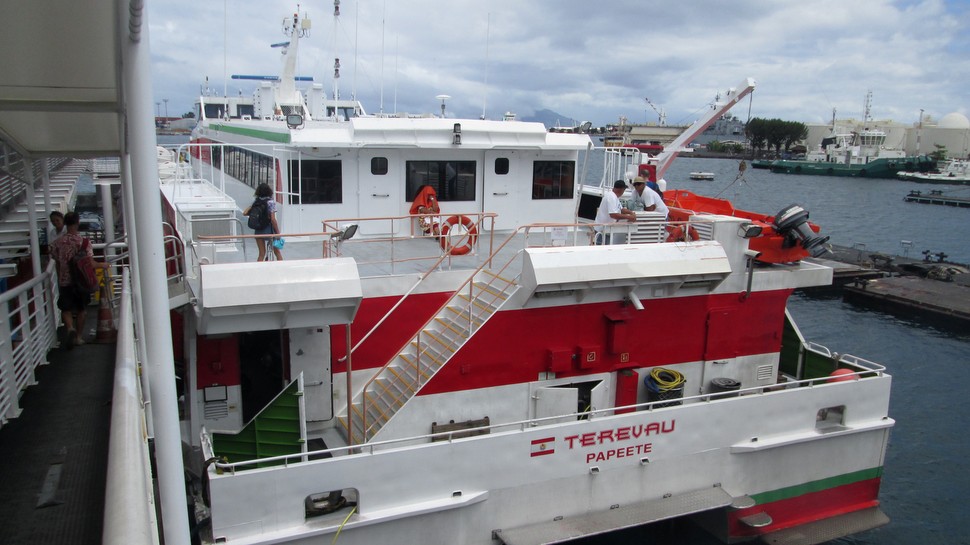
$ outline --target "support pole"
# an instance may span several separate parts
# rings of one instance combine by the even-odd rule
[[[190,544],[179,420],[178,415],[165,267],[155,130],[152,109],[153,98],[147,2],[137,0],[123,3],[122,20],[128,21],[128,32],[123,43],[123,58],[128,146],[131,168],[131,195],[138,208],[137,213],[127,219],[129,224],[135,224],[138,238],[131,245],[137,258],[142,300],[142,316],[148,336],[145,340],[155,434],[155,450],[164,544]]]
[[[346,375],[346,387],[347,391],[346,395],[347,399],[348,445],[353,447],[354,443],[353,433],[352,402],[353,397],[352,390],[352,353],[351,322],[346,323],[346,342],[347,352]],[[364,441],[366,441],[366,429],[363,432]],[[364,419],[362,416],[362,427],[364,423]]]
[[[35,190],[34,186],[35,182],[33,170],[33,160],[24,156],[23,161],[26,184],[26,197],[28,214],[29,234],[29,240],[33,277],[38,277],[42,274],[39,240],[37,229],[38,225],[36,209],[36,205]]]

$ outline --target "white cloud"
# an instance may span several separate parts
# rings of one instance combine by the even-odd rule
[[[623,115],[636,122],[657,119],[643,99],[647,97],[666,111],[669,122],[691,122],[715,94],[751,75],[759,82],[750,107],[751,115],[823,123],[835,107],[841,116],[861,117],[866,91],[873,90],[873,117],[915,122],[921,109],[938,118],[952,111],[967,112],[968,46],[962,31],[970,21],[964,4],[939,0],[846,2],[842,0],[784,1],[755,0],[670,2],[543,0],[400,0],[342,0],[340,25],[334,31],[332,2],[317,3],[309,13],[313,26],[310,38],[301,42],[300,71],[331,89],[335,41],[341,61],[340,91],[345,97],[354,90],[370,112],[379,110],[382,92],[385,111],[437,112],[436,94],[449,94],[448,113],[463,117],[478,117],[485,104],[490,118],[511,110],[524,117],[539,109],[551,109],[563,115],[604,125]],[[223,90],[224,73],[277,74],[280,54],[268,46],[282,40],[281,21],[297,4],[281,0],[166,0],[150,4],[155,100],[169,99],[169,115],[189,111],[207,75],[212,88]],[[251,92],[251,86],[230,81],[225,87],[230,94]],[[748,103],[735,107],[735,115],[748,116]]]

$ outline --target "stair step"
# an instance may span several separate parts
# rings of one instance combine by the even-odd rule
[[[453,317],[444,315],[442,316],[436,316],[433,321],[439,328],[440,331],[450,338],[463,343],[469,336],[467,329],[467,322],[464,324],[460,324],[455,321]]]
[[[412,373],[407,373],[406,370],[394,365],[390,365],[387,369],[395,379],[391,381],[404,395],[410,396],[414,394],[418,385],[416,385],[417,377]],[[408,361],[403,360],[406,366]]]
[[[436,349],[435,346],[426,342],[419,345],[416,341],[412,341],[408,344],[415,354],[420,353],[420,359],[423,365],[428,367],[432,367],[436,370],[441,367],[451,354],[446,354]]]
[[[408,369],[405,371],[409,373],[417,368],[416,360],[410,355],[401,354],[399,357],[406,362]],[[422,378],[421,384],[425,383],[430,378],[431,374],[428,372],[429,368],[423,357],[420,374]],[[402,368],[400,371],[404,371]]]
[[[466,294],[457,294],[456,299],[463,301],[466,309],[469,303],[470,304],[487,313],[490,315],[496,311],[499,305],[494,305],[486,301],[480,301],[477,299],[472,300]]]
[[[411,392],[405,390],[400,387],[395,380],[390,380],[385,377],[380,377],[373,382],[380,387],[374,389],[378,399],[384,403],[383,409],[385,413],[392,413],[402,406],[411,397]]]
[[[489,269],[483,269],[479,272],[493,279],[497,280],[506,284],[511,285],[515,283],[514,281],[506,278],[494,272]]]
[[[440,332],[429,329],[423,330],[421,335],[425,342],[425,344],[432,344],[432,341],[447,351],[449,357],[456,351],[460,344],[452,341],[453,340]]]
[[[451,320],[458,324],[467,324],[469,321],[469,313],[467,312],[467,308],[462,308],[449,305],[446,308],[446,312],[439,317]],[[478,316],[473,314],[470,319],[474,324],[477,327],[483,324],[485,320]]]
[[[490,284],[483,282],[477,281],[472,284],[477,288],[476,298],[486,300],[495,299],[501,299],[503,302],[510,294],[504,290],[501,286],[502,285]]]

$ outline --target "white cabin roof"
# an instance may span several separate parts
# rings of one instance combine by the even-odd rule
[[[510,121],[441,118],[378,117],[355,117],[348,121],[308,120],[302,128],[288,129],[283,121],[263,120],[213,120],[207,123],[205,133],[214,136],[211,131],[220,131],[242,136],[290,144],[301,147],[351,147],[472,149],[556,149],[571,150],[582,149],[591,144],[589,135],[549,133],[541,123]],[[455,125],[460,125],[461,144],[454,144]]]

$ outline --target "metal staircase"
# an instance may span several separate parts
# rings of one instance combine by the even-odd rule
[[[403,349],[371,379],[354,398],[351,405],[351,414],[339,416],[342,432],[350,445],[370,441],[394,415],[475,333],[502,305],[519,286],[513,281],[482,268],[454,294],[431,320],[407,342]]]

